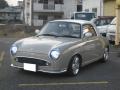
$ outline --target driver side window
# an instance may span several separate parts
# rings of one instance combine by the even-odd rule
[[[85,24],[87,25],[84,25],[82,29],[83,31],[83,37],[86,37],[86,33],[88,35],[89,34],[88,38],[89,36],[92,37],[97,36],[97,35],[93,26],[89,24]]]

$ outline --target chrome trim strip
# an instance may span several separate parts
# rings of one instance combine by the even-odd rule
[[[16,66],[12,64],[10,66],[12,67],[19,68],[23,69],[23,67]]]
[[[56,72],[58,71],[50,71],[38,70],[38,71],[46,73],[52,73],[50,74],[54,73],[52,74],[57,73],[59,73],[57,74],[67,72],[67,70],[60,71]]]
[[[22,57],[27,58],[36,59],[48,62],[49,63],[51,63],[50,60],[45,60],[38,58],[33,57],[21,56],[16,56],[16,58]]]
[[[82,63],[82,67],[83,67],[96,61],[98,61],[102,58],[96,58],[89,61],[85,61],[87,62]]]
[[[50,74],[54,73],[52,74],[57,73],[59,73],[57,74],[67,72],[67,69],[66,69],[62,71],[57,71],[59,72],[55,71],[57,72],[53,71],[48,71],[40,70],[36,70],[38,71],[46,73],[52,73]],[[16,66],[12,64],[11,63],[11,67],[13,67],[23,69],[23,67]]]

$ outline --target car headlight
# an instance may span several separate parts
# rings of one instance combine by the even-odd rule
[[[10,50],[10,51],[12,55],[16,54],[18,49],[17,46],[12,46]]]
[[[59,50],[52,50],[50,54],[51,58],[54,59],[58,59],[60,55],[60,54]]]

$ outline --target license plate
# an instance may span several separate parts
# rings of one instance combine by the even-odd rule
[[[36,65],[34,64],[24,63],[24,70],[26,70],[36,72]]]

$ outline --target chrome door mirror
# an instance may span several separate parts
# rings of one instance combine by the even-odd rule
[[[37,28],[35,31],[35,34],[37,34],[37,36],[40,32],[39,28],[38,30]]]
[[[92,37],[92,33],[90,32],[86,32],[84,35],[84,37]]]

